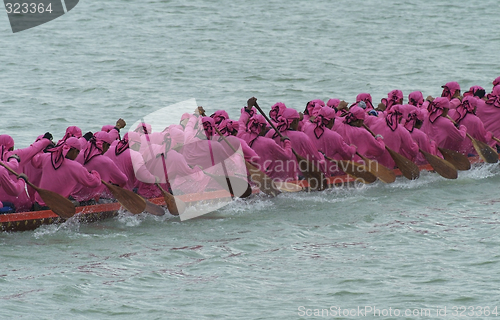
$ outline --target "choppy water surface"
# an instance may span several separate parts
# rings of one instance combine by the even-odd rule
[[[331,190],[319,193],[281,195],[277,199],[257,198],[234,203],[206,217],[181,223],[176,217],[127,216],[82,226],[71,221],[59,226],[46,226],[32,232],[0,234],[0,318],[46,319],[289,319],[310,318],[299,310],[374,306],[380,309],[430,309],[437,319],[436,308],[448,307],[446,316],[452,318],[453,306],[494,307],[498,304],[499,220],[499,167],[493,164],[461,173],[457,181],[447,181],[434,174],[424,172],[418,181],[399,179],[391,186],[378,182],[373,185]],[[491,81],[499,75],[498,3],[493,1],[420,2],[376,1],[291,1],[258,1],[243,3],[227,1],[111,1],[103,2],[82,1],[69,14],[39,27],[12,35],[6,14],[0,25],[0,95],[2,132],[11,134],[19,147],[27,146],[40,134],[48,130],[58,138],[70,124],[94,131],[122,116],[130,124],[162,107],[194,97],[209,112],[223,107],[235,118],[248,97],[256,96],[265,109],[279,100],[301,111],[310,99],[338,97],[352,102],[359,92],[370,92],[376,102],[396,87],[406,94],[417,89],[436,96],[445,82],[458,81],[465,89],[475,84],[491,89]]]

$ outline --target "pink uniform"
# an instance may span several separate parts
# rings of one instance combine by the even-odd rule
[[[357,106],[358,106],[359,102],[361,102],[361,101],[365,103],[366,109],[364,108],[362,109],[365,109],[365,112],[375,109],[372,102],[372,98],[370,94],[368,93],[361,93],[357,95],[356,100],[356,102],[350,107]]]
[[[444,112],[444,110],[449,108],[449,102],[447,98],[443,97],[438,97],[431,102],[429,107],[430,111],[427,119],[425,119],[422,129],[431,139],[435,141],[438,147],[452,150],[459,151],[462,143],[466,136],[467,129],[462,124],[458,130],[449,119],[441,116]]]
[[[491,94],[487,94],[487,101],[481,100],[477,100],[477,108],[476,112],[477,116],[481,119],[484,125],[486,130],[491,132],[496,138],[500,138],[500,86],[496,86]],[[498,142],[497,145],[500,145]]]
[[[424,101],[423,95],[421,91],[415,91],[411,93],[410,93],[408,97],[408,104],[412,105],[416,107],[421,108]]]
[[[2,161],[6,161],[12,155],[17,154],[20,158],[20,162],[16,172],[21,173],[26,173],[24,170],[35,155],[39,153],[52,143],[49,139],[42,138],[26,148],[8,151],[14,147],[14,140],[8,135],[0,135],[0,140],[1,152],[0,156]],[[26,211],[31,210],[33,202],[33,198],[30,198],[29,194],[23,191],[16,197],[10,197],[8,201],[13,203],[17,211]],[[34,191],[31,187],[27,186],[28,190]],[[11,174],[13,180],[15,176]]]
[[[400,105],[393,105],[387,113],[385,122],[380,121],[374,124],[371,128],[374,133],[382,135],[384,138],[384,142],[389,148],[411,160],[414,160],[419,151],[418,145],[413,140],[409,132],[402,126],[399,123],[403,115],[400,109]],[[379,159],[380,163],[392,169],[395,165],[394,161],[388,151],[386,149],[383,155]]]
[[[460,92],[460,85],[456,82],[449,82],[442,86],[443,89],[441,97],[445,97],[446,98],[450,101],[449,108],[450,109],[455,109],[462,102],[458,99],[452,97],[456,94],[454,93]]]
[[[319,112],[316,116],[313,124],[305,128],[304,132],[314,144],[316,149],[322,152],[329,157],[338,160],[351,160],[356,151],[356,147],[347,145],[344,140],[337,132],[330,130],[326,127],[330,120],[335,118],[335,110],[328,108],[320,108]],[[331,176],[339,173],[337,166],[328,161],[327,162],[327,173]]]
[[[437,156],[437,148],[436,143],[429,138],[424,132],[414,126],[417,120],[423,122],[425,119],[425,115],[420,108],[414,108],[407,116],[404,126],[410,133],[411,137],[416,144],[424,151]],[[415,158],[415,163],[419,165],[427,163],[427,161],[423,155],[420,151]]]
[[[109,157],[104,156],[102,146],[104,142],[111,143],[113,142],[107,133],[101,131],[96,133],[87,146],[85,150],[78,155],[76,161],[83,165],[88,171],[97,171],[99,174],[102,180],[115,184],[122,187],[127,183],[127,177]],[[78,201],[86,201],[103,196],[111,198],[111,196],[104,185],[100,185],[96,187],[83,186],[77,191],[72,193],[72,196]]]
[[[343,122],[338,124],[337,132],[342,136],[347,144],[354,145],[357,147],[357,151],[368,158],[374,160],[378,159],[385,152],[385,145],[381,137],[374,138],[365,128],[352,126],[350,123],[359,119],[364,120],[366,114],[362,108],[355,106],[350,109]],[[357,155],[353,158],[357,161],[362,159]]]
[[[42,168],[42,175],[39,187],[45,189],[55,192],[65,197],[67,197],[78,188],[82,185],[88,187],[95,188],[101,185],[100,176],[97,171],[88,172],[80,163],[70,160],[65,157],[70,148],[80,149],[80,144],[76,138],[72,137],[67,139],[65,143],[57,148],[51,149],[50,153],[39,154],[32,159],[33,165],[38,168]],[[36,194],[36,202],[43,207],[45,204],[40,196]]]
[[[297,180],[298,176],[298,172],[296,166],[295,158],[292,152],[290,140],[284,140],[284,148],[283,148],[270,138],[260,135],[261,129],[267,125],[265,118],[261,115],[255,115],[249,120],[245,131],[240,131],[242,139],[246,141],[251,148],[257,153],[259,157],[255,165],[269,176],[274,179],[285,181],[286,180]]]
[[[467,128],[467,133],[471,135],[475,139],[486,143],[492,146],[496,144],[492,137],[492,133],[486,131],[483,122],[476,116],[475,112],[477,105],[478,98],[471,96],[465,96],[461,104],[454,110],[450,110],[450,117],[455,120],[456,123],[463,125]],[[477,153],[470,139],[466,138],[462,143],[459,151],[464,154],[476,155]]]
[[[324,158],[317,150],[313,143],[305,133],[299,131],[291,130],[290,126],[294,119],[299,119],[299,115],[297,111],[293,109],[287,108],[279,119],[279,123],[277,127],[281,134],[288,137],[290,139],[292,148],[297,154],[312,162],[317,168],[325,173],[326,169],[326,164]],[[281,139],[279,134],[274,131],[272,128],[266,135],[266,137],[274,139],[280,146],[285,147],[284,143]]]
[[[211,179],[203,173],[199,167],[195,167],[191,168],[187,163],[184,157],[176,151],[170,149],[171,142],[167,141],[167,145],[152,145],[151,147],[154,157],[145,164],[152,175],[159,178],[162,186],[165,190],[171,189],[176,194],[196,193],[203,192],[207,187]],[[138,193],[146,198],[161,197],[161,192],[156,185],[138,182]]]
[[[400,104],[402,99],[403,99],[403,92],[400,90],[393,90],[388,93],[388,97],[386,98],[381,99],[381,103],[385,105],[386,106],[386,110],[384,111],[389,111],[392,107],[393,105]]]
[[[286,111],[286,106],[285,104],[281,102],[277,102],[272,106],[270,111],[269,112],[269,117],[271,121],[274,125],[277,125],[278,121],[278,119],[283,113],[285,109]]]
[[[126,183],[123,187],[129,190],[133,190],[138,180],[147,183],[155,183],[155,178],[145,166],[143,158],[140,153],[130,149],[128,137],[130,133],[127,133],[121,141],[115,141],[104,155],[110,159],[125,175],[127,179]]]
[[[17,209],[17,211],[26,211],[26,209],[22,207],[18,208],[15,203],[19,204],[18,198],[20,194],[25,192],[25,183],[23,179],[18,179],[13,175],[10,174],[4,167],[0,167],[0,208],[4,207],[3,201],[7,205],[9,202],[9,207],[15,206],[11,210]],[[4,163],[16,172],[18,169],[18,163],[16,159],[12,158],[9,161]],[[30,202],[27,205],[29,211]]]

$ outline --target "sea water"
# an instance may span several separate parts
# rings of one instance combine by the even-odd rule
[[[274,199],[259,196],[236,201],[210,215],[182,222],[170,215],[159,217],[122,213],[119,217],[92,224],[80,224],[71,220],[61,225],[43,226],[34,231],[0,234],[0,319],[294,319],[327,318],[411,319],[418,318],[490,318],[500,314],[498,287],[500,205],[498,187],[500,176],[498,165],[479,165],[450,181],[424,171],[416,182],[399,178],[392,184],[356,185],[313,193],[283,194]],[[192,98],[209,113],[223,108],[235,119],[248,98],[255,96],[264,110],[279,101],[301,112],[309,100],[339,98],[353,103],[358,92],[371,92],[375,104],[393,89],[438,96],[444,83],[457,80],[464,91],[474,84],[491,91],[491,81],[500,75],[498,20],[498,1],[272,1],[81,1],[70,13],[38,27],[12,34],[6,13],[0,20],[0,79],[1,133],[13,136],[19,148],[26,147],[47,130],[58,140],[70,124],[94,132],[122,117],[130,124],[160,109]],[[163,120],[168,124],[179,121],[173,117]]]

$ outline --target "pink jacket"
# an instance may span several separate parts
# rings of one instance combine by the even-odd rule
[[[32,159],[33,167],[40,168],[43,170],[39,187],[45,189],[55,192],[65,197],[69,197],[70,194],[78,189],[81,185],[92,188],[95,188],[101,185],[101,181],[99,173],[95,170],[90,173],[79,162],[66,159],[59,168],[55,170],[51,161],[51,153],[39,154]],[[40,205],[44,206],[45,204],[39,195],[37,193],[35,199]]]
[[[91,172],[95,171],[99,173],[101,180],[115,184],[122,187],[127,183],[127,177],[110,158],[103,155],[98,155],[89,160],[86,164],[83,164],[84,160],[84,153],[80,151],[80,153],[75,161],[79,162],[86,169]],[[80,189],[72,193],[72,196],[78,201],[86,201],[97,197],[104,196],[108,198],[112,197],[108,191],[107,187],[101,184],[98,187],[81,186]]]

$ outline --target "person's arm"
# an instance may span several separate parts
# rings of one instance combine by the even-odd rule
[[[12,153],[16,154],[20,157],[21,161],[20,163],[20,167],[24,167],[24,165],[30,161],[37,154],[43,150],[52,143],[51,138],[52,140],[52,136],[51,134],[47,132],[42,139],[34,143],[28,147],[26,148],[14,150]]]
[[[74,161],[72,162],[76,165],[74,165],[71,171],[72,172],[75,179],[78,183],[86,187],[93,188],[95,188],[101,185],[101,178],[98,172],[94,170],[90,172],[84,167],[78,163]]]
[[[114,140],[119,140],[120,138],[120,130],[126,126],[126,122],[121,118],[117,120],[117,121],[114,128],[108,132],[108,135]]]
[[[24,183],[21,178],[16,181],[14,180],[9,176],[9,172],[3,167],[0,167],[0,185],[3,190],[6,194],[11,196],[16,197],[24,190]]]

